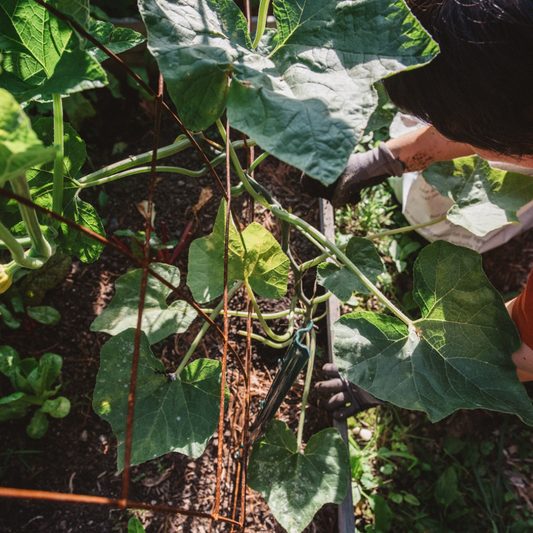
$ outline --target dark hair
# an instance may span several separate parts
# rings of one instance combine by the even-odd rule
[[[447,138],[500,154],[521,156],[533,154],[533,0],[407,0],[412,12],[439,45],[441,50],[435,59],[425,66],[397,74],[382,81],[392,101],[407,112],[432,125]]]

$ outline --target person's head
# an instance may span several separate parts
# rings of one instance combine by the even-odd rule
[[[533,156],[533,0],[406,0],[413,13],[439,45],[441,50],[435,59],[425,66],[397,74],[382,81],[392,101],[407,112],[434,126],[444,136],[455,141],[469,144],[478,149],[484,158],[488,152],[506,156]]]

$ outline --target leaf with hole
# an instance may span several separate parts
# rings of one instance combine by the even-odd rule
[[[533,199],[533,180],[530,176],[512,172],[506,172],[491,168],[488,162],[476,156],[472,156],[433,164],[423,171],[423,176],[427,183],[439,191],[442,196],[447,197],[454,201],[446,216],[452,222],[467,229],[478,236],[484,236],[491,231],[508,224],[520,224],[516,212]]]
[[[278,30],[268,29],[257,49],[253,49],[243,14],[231,0],[141,0],[140,10],[147,28],[149,49],[157,60],[171,96],[186,127],[194,131],[203,130],[220,117],[225,109],[231,125],[250,136],[265,150],[326,184],[332,183],[344,169],[349,156],[361,137],[367,122],[379,101],[373,83],[398,71],[428,63],[437,52],[438,48],[400,0],[360,0],[356,2],[340,2],[336,0],[309,0],[303,4],[295,0],[274,0],[273,8]]]
[[[354,291],[365,294],[370,292],[354,273],[350,272],[345,266],[339,266],[328,262],[324,262],[317,266],[317,282],[324,287],[332,292],[340,300],[344,302],[348,301],[351,297]],[[345,254],[351,260],[372,283],[376,282],[378,276],[383,273],[384,269],[383,263],[377,252],[373,243],[367,239],[359,237],[353,237],[349,242]]]
[[[527,424],[533,425],[533,409],[523,386],[518,379],[511,354],[520,348],[520,339],[501,297],[487,279],[481,267],[481,256],[473,251],[438,240],[421,252],[414,266],[414,298],[422,311],[422,318],[407,325],[395,317],[365,312],[344,315],[334,326],[335,337],[334,348],[335,358],[341,375],[379,398],[405,408],[426,411],[431,421],[435,422],[457,410],[481,408],[516,414]]]
[[[132,466],[174,451],[196,458],[202,454],[218,425],[221,379],[221,362],[212,360],[199,359],[186,366],[181,375],[174,380],[168,378],[161,362],[153,356],[147,336],[141,332],[140,354],[137,380],[135,414],[133,429]],[[118,334],[105,344],[101,352],[101,362],[93,399],[93,407],[100,416],[109,422],[118,441],[118,469],[122,471],[124,464],[124,442],[125,438],[129,388],[135,330],[130,328]],[[226,391],[226,405],[230,395]]]
[[[277,520],[290,533],[300,533],[309,523],[317,511],[327,502],[341,503],[345,497],[349,478],[349,458],[347,449],[338,431],[332,428],[323,430],[312,436],[306,446],[303,454],[299,452],[295,436],[285,423],[278,420],[272,420],[263,438],[255,443],[249,461],[247,483],[250,488],[259,492],[265,499]]]
[[[178,300],[167,306],[166,300],[172,292],[169,288],[152,276],[148,275],[142,322],[141,328],[147,336],[150,344],[154,344],[176,333],[184,333],[198,314],[186,301]],[[142,269],[136,269],[118,278],[115,285],[116,292],[108,306],[94,321],[91,326],[91,331],[101,331],[115,335],[129,328],[136,328],[142,273]],[[180,283],[180,272],[178,268],[171,265],[152,263],[151,269],[177,288]]]

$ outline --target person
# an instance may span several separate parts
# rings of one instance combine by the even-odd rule
[[[357,203],[362,189],[378,184],[391,176],[399,176],[406,172],[421,171],[434,162],[476,155],[488,161],[521,167],[518,171],[533,174],[533,30],[533,2],[529,0],[407,0],[407,4],[417,19],[439,45],[440,53],[427,65],[393,75],[382,82],[392,102],[405,112],[423,122],[425,126],[386,142],[366,153],[352,154],[344,172],[333,185],[320,191],[336,208],[348,203]],[[521,349],[512,356],[521,382],[533,381],[533,273],[530,273],[525,290],[516,298],[506,304],[522,340]],[[377,403],[369,394],[363,400],[352,392],[358,388],[339,377],[335,367],[327,366],[324,370],[334,379],[316,384],[319,390],[338,393],[329,401],[329,408],[343,407],[333,415],[342,419]],[[346,402],[353,403],[347,409]]]

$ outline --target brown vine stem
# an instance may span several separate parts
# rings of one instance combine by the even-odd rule
[[[229,247],[229,237],[231,218],[231,195],[229,192],[231,188],[230,143],[230,130],[229,121],[227,118],[226,123],[226,189],[228,192],[225,225],[224,256],[224,285],[223,298],[224,306],[223,310],[224,318],[224,337],[223,354],[221,372],[221,381],[220,404],[218,435],[217,462],[217,475],[216,484],[215,503],[213,515],[218,518],[220,506],[222,471],[224,436],[224,425],[226,376],[229,329],[228,304],[228,269]]]
[[[71,24],[73,28],[117,63],[144,89],[154,98],[158,97],[154,90],[147,84],[129,67],[115,54],[91,35],[79,24],[68,16],[47,3],[43,0],[32,0],[53,14],[60,19]],[[225,199],[228,200],[228,195],[219,177],[207,156],[187,129],[176,114],[170,108],[163,100],[162,105],[165,111],[187,137],[193,146],[198,152],[213,176]],[[239,220],[233,212],[232,214],[235,221]]]
[[[124,466],[122,482],[122,501],[127,502],[129,493],[130,477],[130,468],[132,447],[135,401],[140,348],[142,327],[142,322],[150,261],[150,238],[152,227],[153,196],[155,188],[155,179],[161,123],[161,117],[163,90],[164,84],[162,75],[159,74],[159,91],[155,100],[156,110],[154,121],[154,128],[153,147],[148,195],[148,203],[145,227],[145,236],[144,257],[138,306],[138,316],[135,334],[130,379],[130,387],[129,391],[124,458]]]
[[[106,238],[79,224],[61,215],[36,204],[26,198],[1,187],[0,188],[0,195],[18,202],[30,207],[52,219],[59,221],[80,232],[128,259],[137,266],[143,268],[143,261],[136,258],[129,252]],[[156,272],[151,269],[147,272],[172,291],[177,297],[183,300],[193,307],[199,314],[205,320],[211,325],[218,336],[224,341],[224,334],[209,316],[188,296]],[[234,356],[241,372],[247,380],[243,362],[231,344],[229,344],[229,348]]]
[[[101,497],[67,493],[0,487],[0,497],[7,498],[13,498],[28,499],[50,501],[96,505],[122,509],[122,500],[117,500]],[[198,511],[162,505],[154,505],[141,502],[137,502],[127,501],[128,508],[150,510],[156,512],[171,514],[180,514],[213,520],[214,518],[212,514],[204,513]],[[240,526],[235,520],[221,516],[217,520],[229,523],[233,525]]]

